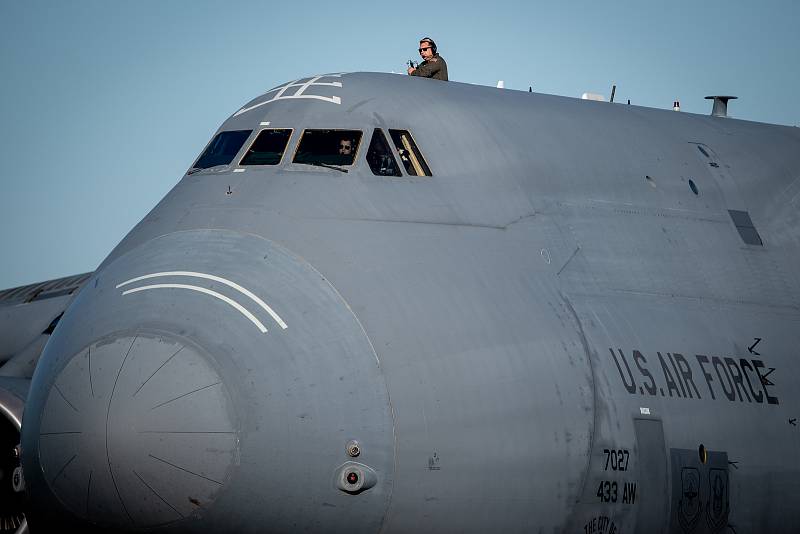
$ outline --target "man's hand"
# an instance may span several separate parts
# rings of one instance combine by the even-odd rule
[[[410,75],[417,70],[413,67],[410,67],[407,69],[407,73]]]

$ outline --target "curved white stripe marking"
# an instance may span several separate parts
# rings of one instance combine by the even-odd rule
[[[186,289],[200,292],[217,298],[225,302],[235,308],[257,326],[262,333],[266,333],[267,330],[261,322],[251,313],[237,302],[224,295],[202,287],[182,284],[155,284],[153,285],[143,286],[123,291],[122,296],[141,291],[153,289],[171,288]]]
[[[283,329],[289,328],[287,325],[277,313],[260,298],[245,288],[231,281],[221,277],[200,272],[180,271],[169,271],[167,272],[158,272],[136,277],[116,285],[116,289],[132,283],[151,278],[170,276],[184,276],[201,278],[216,281],[224,284],[237,290],[251,299],[267,312],[279,325]]]

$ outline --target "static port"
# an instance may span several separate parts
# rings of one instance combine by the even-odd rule
[[[350,457],[356,457],[360,455],[360,446],[358,442],[354,440],[348,442],[346,449],[347,453]]]

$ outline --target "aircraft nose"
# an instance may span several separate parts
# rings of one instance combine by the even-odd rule
[[[52,490],[73,513],[89,521],[120,528],[151,527],[179,520],[210,504],[219,490],[224,486],[237,449],[236,428],[229,395],[210,358],[197,347],[170,337],[138,334],[109,338],[94,343],[73,357],[55,380],[44,406],[40,436],[39,456],[44,475]]]
[[[167,234],[144,243],[100,267],[65,313],[42,354],[31,384],[22,431],[22,462],[34,509],[84,526],[85,522],[118,531],[156,528],[184,532],[234,531],[242,532],[320,530],[322,525],[345,525],[357,531],[378,531],[386,511],[393,481],[393,425],[387,388],[373,346],[352,310],[329,281],[301,257],[260,236],[220,230],[197,230]],[[342,483],[350,469],[360,469],[370,484],[362,490]],[[350,442],[358,442],[358,453],[350,453]]]

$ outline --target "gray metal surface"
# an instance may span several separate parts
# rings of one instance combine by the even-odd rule
[[[641,532],[657,533],[664,531],[664,527],[667,517],[667,489],[668,485],[666,453],[663,429],[661,421],[653,419],[634,419],[634,427],[636,438],[636,453],[640,471],[633,502],[639,501],[636,516],[636,529]],[[629,494],[632,486],[627,487]]]
[[[232,165],[186,175],[110,254],[71,304],[45,349],[33,379],[22,431],[23,459],[32,499],[31,527],[48,526],[48,518],[132,529],[164,523],[163,531],[275,531],[598,532],[677,531],[674,451],[707,447],[712,458],[726,457],[737,465],[717,480],[713,530],[789,532],[800,522],[800,396],[791,384],[800,371],[796,353],[800,333],[800,132],[795,128],[382,74],[355,73],[303,79],[259,96],[229,118],[219,130],[254,130]],[[290,163],[303,128],[350,128],[365,132],[356,162],[348,173]],[[434,176],[373,176],[364,158],[373,128],[410,130]],[[174,402],[161,430],[188,428],[232,432],[237,441],[214,446],[204,438],[153,443],[142,436],[159,401],[185,394],[219,376],[218,397]],[[262,127],[295,129],[280,166],[238,167],[235,163]],[[125,397],[166,355],[165,345],[193,347],[193,359],[182,361],[141,405]],[[87,499],[91,506],[107,506],[101,517],[82,512],[85,501],[69,500],[105,455],[108,467],[102,477],[127,477],[126,486]],[[357,493],[343,491],[340,477],[351,439],[363,446],[357,461],[375,472],[375,486]],[[97,375],[107,396],[91,402],[87,349],[103,347],[108,373]],[[173,465],[221,483],[215,490],[181,480],[182,474],[148,465],[157,446]],[[86,437],[49,451],[44,434],[72,420]],[[744,243],[728,210],[747,212],[764,246]],[[122,348],[140,338],[144,346],[128,363]],[[663,434],[636,431],[659,420]],[[60,389],[77,410],[61,404]]]

